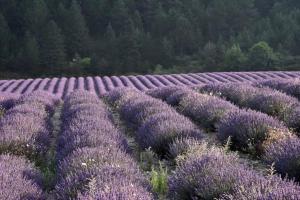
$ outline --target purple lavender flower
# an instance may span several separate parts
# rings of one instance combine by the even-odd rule
[[[300,80],[298,79],[292,79],[288,80],[280,79],[275,79],[271,80],[260,82],[256,85],[261,86],[265,86],[278,90],[287,94],[295,97],[299,99],[300,99]]]
[[[42,189],[38,186],[37,182],[40,180],[36,180],[40,177],[40,175],[37,170],[26,160],[20,157],[13,156],[9,155],[0,155],[0,199],[14,200],[17,199],[42,199],[43,195]]]
[[[220,122],[218,126],[218,132],[217,136],[220,141],[225,142],[230,136],[233,142],[232,146],[238,149],[249,151],[253,146],[256,153],[260,154],[262,142],[266,140],[271,132],[275,131],[279,134],[283,134],[289,132],[287,128],[283,124],[277,120],[265,114],[254,111],[248,110],[238,110],[228,113]]]
[[[263,158],[264,161],[269,164],[274,164],[274,166],[277,172],[283,175],[283,176],[288,175],[288,177],[293,178],[300,180],[300,174],[299,170],[300,164],[300,140],[298,137],[294,136],[289,136],[291,137],[286,137],[272,143],[266,146],[265,151]]]
[[[201,139],[203,137],[203,133],[188,119],[180,115],[176,115],[172,113],[166,113],[154,115],[147,120],[138,130],[137,135],[137,139],[140,145],[144,148],[152,147],[156,151],[163,154],[167,152],[168,148],[168,145],[172,143],[176,138],[185,138],[192,137]]]

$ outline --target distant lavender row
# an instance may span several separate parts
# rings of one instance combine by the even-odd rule
[[[14,104],[17,99],[18,99],[19,95],[17,95],[10,93],[4,93],[0,94],[0,108],[2,108],[6,110],[10,109]]]
[[[295,98],[287,95],[278,91],[268,88],[260,88],[249,85],[243,84],[212,84],[204,86],[200,86],[200,91],[210,93],[221,96],[241,107],[249,108],[260,111],[272,116],[276,117],[284,122],[289,128],[293,128],[296,132],[300,133],[300,105],[299,100]]]
[[[205,143],[203,144],[191,146],[184,158],[184,160],[180,162],[178,167],[169,179],[169,196],[173,199],[177,200],[186,199],[220,199],[224,200],[243,199],[259,199],[263,200],[272,199],[300,199],[300,187],[293,182],[282,180],[281,178],[274,175],[265,176],[242,163],[240,159],[234,154],[229,153],[220,148],[212,147],[208,147]]]
[[[272,79],[285,79],[300,78],[300,72],[225,72],[221,73],[215,72],[217,73],[198,73],[182,74],[160,75],[147,75],[111,77],[103,76],[105,77],[98,77],[60,78],[29,79],[25,80],[22,79],[18,80],[0,80],[0,93],[4,92],[8,93],[23,94],[27,94],[37,90],[47,91],[54,94],[58,97],[63,97],[75,90],[86,90],[94,92],[101,96],[107,92],[119,87],[132,87],[142,91],[150,89],[168,86],[184,86],[182,85],[191,86],[215,83],[228,83],[232,82],[237,83],[246,82],[254,82]]]
[[[41,154],[45,153],[49,142],[50,135],[48,127],[47,122],[49,116],[48,114],[55,101],[51,95],[47,93],[40,92],[36,92],[28,95],[24,95],[18,99],[13,107],[7,111],[0,121],[0,153],[12,153],[18,155],[34,156],[37,154]]]
[[[300,101],[300,79],[293,79],[289,80],[279,79],[275,79],[273,80],[263,81],[258,83],[258,85],[265,86],[281,91],[287,94],[295,97],[299,99]]]
[[[43,195],[42,189],[39,185],[41,177],[38,171],[34,167],[33,165],[28,162],[25,158],[9,155],[0,155],[0,199],[6,200],[25,199],[37,200],[42,199]]]
[[[171,88],[163,88],[147,92],[154,97],[162,99],[174,106],[179,106],[179,110],[184,114],[189,117],[202,126],[213,131],[217,128],[217,138],[224,144],[230,136],[231,138],[232,146],[236,149],[248,152],[257,156],[263,156],[263,160],[270,164],[274,162],[276,170],[284,175],[287,173],[291,177],[298,179],[300,179],[300,174],[296,171],[300,167],[299,163],[300,157],[300,139],[292,134],[281,122],[265,114],[249,110],[242,110],[229,102],[215,96],[197,93],[197,92],[187,88],[181,88],[175,87]]]
[[[60,162],[58,170],[58,182],[54,192],[57,199],[106,199],[117,200],[121,199],[144,200],[152,199],[152,195],[148,191],[149,187],[147,182],[139,170],[137,165],[131,157],[125,152],[128,148],[127,143],[125,139],[112,123],[111,115],[102,101],[94,94],[82,91],[78,91],[70,94],[65,100],[63,111],[63,122],[64,120],[63,132],[59,138],[58,153],[58,158]]]
[[[118,90],[115,90],[108,94],[107,98],[110,102],[114,103],[123,119],[136,130],[136,138],[139,144],[142,148],[146,148],[150,147],[159,154],[164,155],[168,152],[170,143],[179,138],[197,138],[201,139],[203,136],[202,132],[189,120],[183,116],[179,114],[172,108],[160,100],[155,99],[138,91],[131,89],[124,90],[123,88]]]

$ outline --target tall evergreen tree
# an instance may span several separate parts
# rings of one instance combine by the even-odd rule
[[[183,55],[192,51],[194,47],[193,45],[195,44],[194,42],[192,30],[192,27],[188,19],[184,16],[179,16],[177,19],[176,23],[176,27],[174,31],[174,42],[176,51],[181,55]]]
[[[45,71],[50,70],[51,73],[55,72],[55,70],[61,70],[62,68],[65,64],[66,59],[65,54],[65,50],[64,41],[60,30],[56,24],[52,19],[45,27],[43,31],[40,47],[41,62],[41,66]]]
[[[27,31],[28,30],[36,35],[38,35],[38,34],[47,21],[47,20],[49,16],[49,11],[47,6],[44,0],[30,0],[32,1],[24,0],[26,1],[21,1],[21,5],[20,5],[24,13],[23,18]]]
[[[10,55],[9,48],[10,34],[11,34],[7,23],[6,20],[2,14],[0,12],[0,69],[6,67],[4,66],[8,63]]]
[[[88,28],[87,29],[86,23],[84,17],[81,12],[81,8],[77,1],[73,0],[64,20],[63,27],[62,27],[65,37],[65,41],[67,49],[68,56],[72,59],[77,53],[81,56],[87,56],[91,47]]]
[[[126,28],[126,32],[121,36],[119,37],[118,44],[119,54],[118,56],[121,63],[120,67],[123,67],[119,70],[124,73],[128,72],[132,72],[141,70],[140,66],[141,62],[141,56],[140,49],[141,45],[139,40],[140,34],[139,30],[134,27],[133,21],[129,18],[128,24],[129,24]]]
[[[117,34],[120,34],[126,31],[128,24],[129,17],[128,10],[123,0],[116,0],[111,11],[111,22]]]
[[[22,70],[26,71],[24,72],[33,71],[39,71],[39,66],[40,60],[39,56],[40,56],[38,43],[36,39],[30,32],[26,32],[22,54],[22,60],[23,60],[22,64],[23,66]]]

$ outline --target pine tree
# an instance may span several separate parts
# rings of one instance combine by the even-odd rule
[[[186,53],[190,52],[194,47],[193,45],[195,44],[194,41],[193,37],[192,28],[190,21],[184,16],[180,16],[177,18],[176,25],[174,32],[174,42],[176,51],[181,55],[183,55]]]
[[[26,29],[27,29],[36,35],[38,35],[39,34],[41,29],[47,21],[47,20],[49,16],[49,11],[47,6],[44,0],[33,0],[29,1],[24,0],[26,1],[21,1],[21,6],[24,13],[23,18],[23,20],[25,24]]]
[[[11,35],[9,28],[5,19],[3,15],[0,12],[0,68],[2,68],[8,63],[10,54],[9,49],[10,33]]]
[[[110,41],[110,42],[115,40],[116,38],[116,34],[111,24],[112,23],[109,23],[106,29],[106,32],[104,37],[106,41]]]
[[[226,50],[225,55],[224,61],[227,68],[225,69],[234,71],[242,69],[243,65],[245,65],[246,61],[246,57],[244,53],[242,51],[239,45],[238,44],[234,44],[233,46]]]
[[[62,68],[65,64],[65,53],[63,36],[61,35],[61,31],[53,20],[51,20],[46,26],[44,29],[42,36],[40,47],[41,61],[41,66],[47,68],[43,70],[50,70],[50,72],[54,72],[57,69],[62,69]]]
[[[163,36],[166,32],[168,30],[168,26],[167,19],[168,21],[168,16],[164,10],[161,4],[160,2],[154,12],[154,17],[152,23],[152,30],[155,36],[159,37],[163,37]]]
[[[123,0],[116,0],[111,11],[111,21],[112,25],[115,29],[115,30],[118,35],[125,32],[128,27],[127,28],[129,17],[128,10]]]
[[[269,70],[269,68],[277,59],[277,57],[272,48],[266,42],[262,41],[255,44],[250,48],[249,53],[249,61],[252,63],[249,63],[253,66],[254,70]]]
[[[126,28],[126,32],[119,38],[118,43],[119,54],[118,57],[120,60],[122,69],[119,70],[124,73],[127,72],[137,72],[140,70],[141,58],[140,48],[141,46],[139,38],[140,38],[140,31],[134,27],[133,23],[134,22],[130,19],[129,18],[128,25]]]
[[[65,41],[66,43],[68,56],[72,59],[77,53],[81,56],[87,56],[91,47],[88,28],[87,29],[86,23],[84,17],[81,12],[81,8],[77,1],[73,0],[64,20],[64,26],[62,27],[65,37]]]
[[[23,66],[23,70],[26,72],[33,70],[38,70],[39,62],[40,62],[39,57],[39,47],[38,43],[36,39],[30,32],[26,32],[23,50],[22,54]]]

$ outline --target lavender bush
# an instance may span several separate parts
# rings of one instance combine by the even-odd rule
[[[176,138],[188,138],[188,137],[201,139],[203,136],[202,132],[200,132],[194,124],[186,118],[182,116],[178,115],[169,115],[172,113],[166,113],[154,115],[147,120],[138,130],[137,135],[137,140],[142,147],[146,148],[150,147],[157,152],[164,154],[168,151],[168,145],[172,143]]]
[[[289,136],[291,137],[285,137],[271,143],[265,146],[265,152],[263,158],[264,161],[269,164],[274,164],[274,166],[277,172],[282,174],[283,176],[287,176],[286,175],[290,178],[295,178],[300,181],[300,174],[299,170],[300,164],[300,140],[298,137],[294,136]]]
[[[286,125],[299,131],[300,129],[300,120],[295,120],[295,116],[299,116],[299,102],[297,99],[287,95],[278,91],[275,91],[269,88],[260,88],[249,85],[241,84],[238,85],[234,84],[217,84],[205,86],[200,88],[200,91],[210,92],[221,96],[225,98],[242,107],[245,107],[260,111],[270,115],[276,117],[285,122]]]
[[[66,104],[63,110],[64,114],[69,119],[64,122],[63,131],[59,138],[58,153],[57,157],[59,161],[58,173],[59,177],[54,192],[55,197],[59,199],[111,198],[126,197],[124,192],[131,192],[135,195],[134,199],[142,198],[147,199],[154,199],[149,192],[149,184],[139,170],[135,163],[126,152],[127,148],[127,143],[125,139],[114,126],[112,120],[107,113],[109,113],[105,105],[93,94],[85,92],[75,92],[66,97]],[[94,99],[89,101],[89,96]],[[77,102],[77,106],[73,105]]]
[[[272,118],[265,114],[254,111],[248,110],[237,110],[227,114],[220,122],[218,126],[218,131],[217,136],[219,140],[225,143],[230,136],[231,138],[233,147],[250,152],[254,150],[252,153],[259,155],[262,151],[261,146],[264,141],[268,138],[270,134],[284,134],[289,132],[287,128],[283,124],[277,120]]]
[[[169,195],[171,199],[252,199],[276,199],[280,197],[284,197],[288,199],[294,195],[295,199],[299,198],[299,186],[293,182],[285,180],[273,175],[266,177],[246,165],[234,154],[227,154],[221,149],[213,147],[208,149],[206,144],[205,144],[191,150],[183,161],[179,163],[179,166],[170,178],[170,188]],[[278,191],[282,191],[283,193],[279,195]]]
[[[274,80],[263,81],[258,83],[257,85],[260,86],[266,86],[283,92],[287,94],[295,97],[299,99],[300,99],[300,80],[298,79],[282,80],[284,79],[272,79]]]
[[[121,91],[113,91],[112,95],[108,94],[110,96],[119,97],[117,98],[109,98],[111,99],[115,99],[115,102],[111,102],[116,104],[120,113],[124,120],[130,123],[135,123],[135,128],[137,129],[136,136],[137,140],[139,144],[142,148],[146,148],[150,147],[159,154],[164,155],[167,153],[168,145],[177,138],[181,138],[192,137],[203,138],[202,134],[193,123],[186,118],[178,114],[176,111],[160,100],[155,99],[138,91],[130,90],[127,93],[120,90]]]
[[[38,154],[42,154],[46,152],[48,147],[50,138],[49,129],[47,123],[47,119],[48,115],[46,106],[49,105],[50,99],[45,99],[46,94],[41,92],[37,93],[33,93],[29,95],[22,96],[16,103],[15,107],[10,109],[6,114],[0,121],[0,152],[17,154],[18,155],[25,155],[30,157]]]
[[[8,155],[0,155],[0,199],[12,200],[19,199],[34,199],[38,200],[39,199],[43,199],[43,194],[42,190],[37,183],[40,181],[40,175],[38,171],[25,159],[19,157]]]

